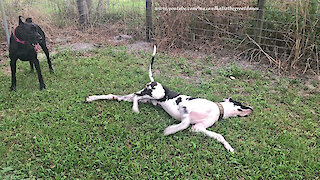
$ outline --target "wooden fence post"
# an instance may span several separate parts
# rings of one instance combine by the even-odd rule
[[[257,16],[257,23],[256,28],[257,26],[255,38],[257,43],[259,44],[261,43],[261,39],[263,24],[264,16],[265,6],[266,0],[258,0],[258,8],[259,8]]]
[[[2,15],[4,27],[6,35],[6,37],[8,45],[9,47],[10,41],[10,36],[9,34],[7,22],[5,13],[3,1],[1,0],[0,1],[0,3]]]
[[[147,42],[150,42],[152,39],[152,0],[146,0],[146,36]]]

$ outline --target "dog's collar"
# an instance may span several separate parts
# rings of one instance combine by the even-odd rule
[[[15,40],[16,41],[22,44],[25,44],[25,41],[23,41],[17,38],[15,34],[15,30],[17,29],[14,29],[13,32],[13,36]]]
[[[224,110],[223,106],[219,103],[216,103],[218,107],[220,112],[219,115],[218,121],[222,120],[222,119],[224,115]]]
[[[15,30],[17,29],[14,29],[13,32],[13,36],[15,40],[16,41],[22,44],[25,44],[26,42],[27,41],[23,41],[17,38],[15,34]],[[35,51],[37,52],[39,49],[39,43],[36,44],[31,46],[33,46]]]

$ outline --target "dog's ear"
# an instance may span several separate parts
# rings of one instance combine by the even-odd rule
[[[20,25],[24,24],[21,19],[22,16],[19,16],[19,25]]]
[[[25,22],[32,23],[32,17],[31,19],[30,17],[26,19]]]
[[[230,96],[229,98],[225,98],[224,101],[225,102],[230,102],[232,100]]]

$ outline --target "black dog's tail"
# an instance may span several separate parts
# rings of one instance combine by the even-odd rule
[[[152,68],[155,56],[156,52],[156,45],[154,45],[154,48],[151,61],[149,68],[149,77],[151,82],[155,81],[154,80],[152,76]]]

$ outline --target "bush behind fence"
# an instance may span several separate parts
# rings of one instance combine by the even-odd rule
[[[168,48],[189,48],[210,51],[218,50],[225,47],[237,48],[251,61],[266,61],[276,67],[281,71],[298,70],[304,74],[307,70],[319,75],[320,20],[319,0],[302,1],[296,0],[286,1],[266,0],[264,6],[263,11],[263,16],[259,17],[259,11],[250,11],[214,10],[210,11],[194,10],[161,10],[155,11],[155,38],[158,44]],[[188,0],[181,2],[170,0],[158,1],[154,6],[163,7],[203,7],[258,7],[258,0],[233,1],[227,1],[217,0],[208,2],[199,0],[197,1]],[[259,22],[262,22],[262,26],[259,26]]]
[[[171,0],[154,1],[152,10],[153,38],[160,47],[165,49],[178,48],[193,49],[207,51],[218,51],[223,48],[236,48],[247,58],[251,61],[263,61],[268,62],[282,71],[298,70],[302,73],[309,71],[319,75],[320,21],[320,0],[288,0],[284,1],[270,0],[254,0],[232,1],[215,0],[211,1],[199,0],[187,0],[183,1]],[[140,39],[145,37],[146,21],[146,0],[84,0],[91,3],[87,6],[89,25],[94,26],[101,26],[107,28],[114,23],[119,27],[118,32],[130,34]],[[4,0],[10,27],[16,26],[17,20],[17,15],[32,16],[50,32],[50,26],[64,27],[77,24],[79,18],[76,0],[19,0]],[[264,7],[258,11],[248,10],[233,11],[229,10],[205,10],[196,8],[235,7],[260,7]],[[167,10],[158,8],[181,8],[178,10]],[[180,9],[182,8],[193,8],[195,9]]]

